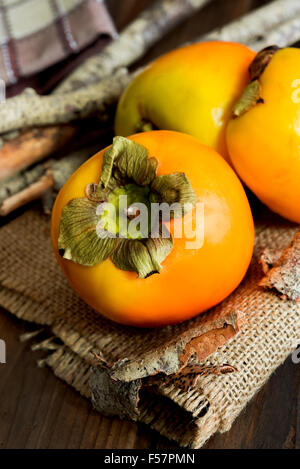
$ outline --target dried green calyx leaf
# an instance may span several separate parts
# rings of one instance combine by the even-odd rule
[[[161,264],[169,254],[172,250],[173,246],[173,242],[172,237],[170,233],[167,228],[163,225],[161,225],[157,237],[152,237],[145,240],[145,244],[152,260],[153,265],[158,273],[160,272],[162,267]]]
[[[105,152],[100,183],[105,187],[110,187],[113,182],[117,179],[125,182],[132,179],[136,184],[144,186],[150,184],[155,177],[158,163],[155,158],[148,159],[148,152],[146,148],[135,142],[123,137],[115,137],[113,141],[113,145]]]
[[[167,203],[171,209],[171,216],[178,218],[182,217],[195,206],[197,202],[197,198],[188,179],[184,173],[171,173],[173,174],[159,176],[152,182],[151,189],[158,197],[158,201],[161,203]]]
[[[173,244],[172,236],[163,224],[164,218],[159,211],[152,210],[154,203],[170,205],[169,217],[182,217],[195,206],[197,199],[189,181],[184,173],[177,173],[156,177],[158,163],[155,157],[149,158],[147,149],[137,143],[123,137],[115,137],[112,146],[105,152],[99,184],[89,183],[85,189],[85,197],[71,200],[63,209],[60,224],[58,246],[61,256],[76,263],[87,266],[97,265],[109,257],[119,269],[136,272],[141,279],[161,271],[162,263],[172,250]]]
[[[264,100],[262,97],[262,91],[259,79],[272,60],[274,56],[280,49],[278,46],[272,45],[261,50],[256,56],[249,67],[250,83],[245,89],[242,95],[235,105],[233,109],[233,117],[235,118],[241,116],[258,104],[263,104]]]
[[[138,277],[144,279],[155,273],[159,273],[161,270],[161,264],[171,251],[173,246],[172,236],[165,227],[164,227],[161,233],[159,233],[157,238],[149,238],[142,240],[135,240],[121,239],[118,244],[111,257],[114,264],[120,269],[130,271],[135,271],[138,275]]]
[[[63,209],[60,225],[60,229],[58,241],[58,247],[61,257],[83,265],[91,266],[100,263],[109,257],[115,248],[116,242],[115,238],[109,237],[109,233],[103,229],[99,223],[99,217],[97,214],[97,204],[85,198],[78,198],[70,201]]]
[[[263,103],[264,102],[261,96],[261,89],[260,84],[258,80],[255,80],[249,84],[245,89],[242,95],[235,105],[233,109],[233,116],[238,117],[244,114],[259,103]]]

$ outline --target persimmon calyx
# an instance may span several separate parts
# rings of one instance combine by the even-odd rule
[[[112,146],[105,152],[99,184],[89,183],[85,190],[85,197],[71,200],[63,209],[59,229],[58,247],[61,257],[82,265],[91,266],[101,263],[109,257],[119,269],[136,272],[141,279],[161,271],[161,264],[174,247],[172,237],[163,222],[167,221],[163,215],[162,205],[167,205],[169,218],[182,217],[195,206],[197,199],[188,179],[184,173],[175,173],[168,175],[156,176],[158,161],[154,158],[149,158],[147,149],[137,143],[123,137],[115,137]],[[152,204],[156,204],[156,210],[152,209]]]
[[[116,244],[116,239],[109,236],[109,232],[99,227],[95,230],[100,218],[97,215],[97,203],[84,198],[72,199],[64,208],[60,222],[60,229],[58,243],[59,254],[66,259],[71,260],[76,263],[90,266],[103,262],[113,251]]]
[[[149,238],[139,241],[137,240],[133,241],[126,239],[121,239],[117,245],[111,256],[112,260],[117,267],[123,270],[136,271],[140,278],[146,278],[155,273],[160,273],[162,267],[161,263],[170,253],[173,247],[173,242],[172,237],[165,226],[162,224],[162,231],[165,233],[160,232],[158,238]]]
[[[151,185],[151,189],[156,195],[157,200],[161,203],[166,203],[174,209],[171,212],[171,217],[182,217],[182,208],[184,208],[186,213],[192,209],[197,202],[197,198],[188,179],[184,173],[171,173],[173,174],[159,176],[155,178]]]
[[[233,108],[233,116],[238,117],[244,114],[259,103],[262,103],[263,101],[261,97],[261,87],[259,82],[260,81],[256,80],[247,85],[240,98],[236,103]]]
[[[262,74],[271,61],[274,55],[280,48],[274,45],[265,48],[258,53],[249,68],[250,82],[245,89],[239,99],[236,103],[233,108],[233,117],[235,118],[241,116],[258,104],[264,103],[264,99],[262,98],[262,94],[261,85],[259,81]]]

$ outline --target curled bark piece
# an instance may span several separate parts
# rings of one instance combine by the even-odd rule
[[[64,93],[97,81],[108,75],[112,74],[115,69],[121,66],[128,66],[143,56],[147,50],[170,30],[210,2],[212,0],[158,0],[146,10],[141,13],[119,36],[116,40],[111,43],[99,54],[90,58],[74,71],[55,91],[59,93]]]
[[[237,371],[234,367],[227,365],[223,367],[213,366],[203,366],[203,361],[225,343],[238,333],[241,327],[245,324],[245,320],[242,314],[237,311],[233,314],[225,313],[221,310],[215,314],[209,312],[202,317],[200,323],[195,327],[191,327],[186,334],[181,334],[170,339],[154,351],[152,348],[148,352],[144,352],[143,356],[136,359],[132,359],[124,358],[114,363],[107,364],[103,357],[94,354],[96,366],[108,368],[111,379],[115,381],[128,382],[141,379],[144,385],[156,384],[162,378],[164,383],[176,380],[185,376],[189,376],[193,379],[198,375],[202,375],[210,373],[217,374]]]
[[[259,284],[260,286],[271,289],[275,289],[281,295],[283,299],[289,299],[295,301],[300,301],[300,231],[298,231],[289,247],[283,251],[278,261],[273,268],[272,267]]]
[[[187,392],[196,386],[198,379],[202,376],[214,375],[218,375],[236,372],[238,370],[234,367],[226,364],[226,365],[210,365],[187,366],[182,370],[173,375],[168,376],[161,374],[156,375],[143,380],[143,386],[158,386],[163,383],[167,386],[173,386]]]
[[[197,355],[198,362],[202,361],[214,352],[236,334],[235,330],[233,326],[225,324],[223,328],[214,329],[203,334],[199,337],[194,338],[189,342],[186,345],[182,353],[179,358],[181,364],[180,371],[185,367],[189,360],[193,355]]]
[[[278,262],[283,251],[279,250],[275,250],[268,248],[267,248],[263,250],[259,261],[260,261],[261,266],[264,273],[265,274],[267,274],[272,267]]]
[[[16,139],[6,142],[0,150],[0,181],[8,178],[13,175],[13,174],[46,157],[53,153],[72,139],[76,133],[77,130],[75,126],[69,125],[56,127],[37,128],[24,133]]]
[[[108,367],[92,367],[90,378],[91,399],[95,408],[105,416],[110,416],[117,415],[121,418],[129,417],[134,420],[137,420],[139,413],[138,408],[139,396],[139,392],[141,388],[141,380],[134,380],[128,383],[120,381],[112,380]]]
[[[62,124],[92,116],[103,120],[107,119],[106,110],[112,103],[116,102],[122,92],[128,84],[130,80],[129,75],[126,69],[119,69],[114,75],[113,80],[110,78],[105,79],[98,83],[73,92],[66,93],[62,95],[39,96],[36,93],[32,94],[24,93],[14,98],[7,100],[0,108],[0,133],[8,132],[16,129],[55,124]]]
[[[206,40],[218,40],[238,42],[248,45],[260,40],[269,42],[273,30],[277,29],[280,24],[294,19],[297,14],[300,14],[300,2],[297,0],[275,0],[268,4],[252,11],[227,25],[216,29],[200,38],[201,41]],[[264,47],[261,47],[255,50],[261,50]],[[271,44],[276,44],[277,42],[272,41]],[[280,45],[286,46],[288,42]]]
[[[112,367],[110,371],[112,378],[127,382],[136,379],[142,379],[159,373],[163,373],[167,375],[172,375],[182,371],[185,367],[190,365],[197,366],[202,364],[205,358],[211,355],[220,347],[238,333],[245,321],[244,316],[237,311],[233,314],[225,314],[221,311],[215,315],[207,313],[201,318],[201,322],[195,328],[191,327],[186,335],[171,339],[155,351],[150,351],[138,359],[127,360],[115,363]]]
[[[127,381],[117,380],[113,378],[111,372],[113,365],[107,364],[102,355],[98,356],[96,353],[93,354],[100,366],[93,366],[91,370],[90,381],[90,385],[92,402],[95,408],[104,415],[109,416],[117,415],[122,418],[130,418],[136,421],[139,415],[139,405],[140,393],[142,389],[154,387],[158,389],[162,384],[167,387],[171,386],[187,392],[195,387],[200,376],[217,375],[237,372],[236,368],[228,364],[220,365],[204,365],[187,367],[179,373],[167,376],[162,373],[143,379],[135,379],[131,381]],[[123,364],[128,361],[125,359],[117,363]]]
[[[95,145],[75,151],[60,160],[56,160],[48,161],[47,164],[41,164],[26,172],[20,173],[7,181],[3,182],[0,188],[0,216],[5,216],[24,205],[44,195],[49,189],[57,191],[62,187],[67,180],[80,165],[89,157],[97,151],[99,145]],[[48,212],[51,208],[48,205]]]

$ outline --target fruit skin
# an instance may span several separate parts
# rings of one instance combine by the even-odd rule
[[[241,116],[230,121],[227,131],[227,142],[232,164],[241,178],[258,197],[264,203],[271,209],[289,220],[300,223],[300,50],[292,48],[288,48],[277,51],[271,61],[259,79],[261,87],[261,96],[265,102],[257,105]]]
[[[151,121],[157,128],[180,131],[194,136],[200,139],[202,143],[209,145],[228,159],[225,138],[225,127],[231,115],[232,106],[239,96],[249,80],[248,68],[256,54],[242,44],[217,41],[193,44],[173,51],[163,56],[150,65],[147,69],[137,76],[124,92],[118,106],[115,123],[115,129],[116,135],[128,136],[138,131],[137,125],[143,119]]]
[[[229,165],[213,150],[203,145],[195,138],[180,133],[167,131],[158,131],[133,135],[131,139],[145,146],[149,152],[149,157],[154,156],[159,160],[158,175],[181,171],[185,172],[191,183],[196,194],[205,205],[205,239],[202,249],[185,249],[186,238],[174,239],[174,246],[172,251],[162,264],[161,274],[155,274],[146,279],[138,279],[136,273],[119,270],[109,259],[93,267],[86,267],[61,258],[58,253],[57,244],[59,225],[62,209],[71,199],[84,196],[84,187],[91,182],[98,182],[104,150],[95,155],[80,167],[67,182],[58,195],[53,211],[52,220],[52,242],[58,261],[74,290],[90,305],[105,316],[117,322],[142,327],[162,326],[183,321],[200,313],[220,302],[236,288],[244,276],[252,256],[254,235],[253,221],[249,205],[241,183]],[[170,222],[169,229],[173,234],[174,222]],[[194,219],[195,209],[190,213]]]

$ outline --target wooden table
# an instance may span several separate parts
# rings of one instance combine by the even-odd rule
[[[56,378],[48,368],[38,369],[35,362],[40,356],[39,352],[32,353],[28,344],[19,342],[19,336],[26,331],[32,330],[32,326],[17,319],[1,309],[0,314],[0,338],[5,340],[7,345],[7,363],[0,365],[0,448],[54,448],[157,449],[176,448],[176,444],[170,442],[142,424],[105,418],[93,410],[91,404],[63,382]],[[205,447],[210,448],[300,448],[300,365],[293,364],[290,357],[284,365],[280,367],[236,421],[230,431],[222,435],[215,435]],[[171,33],[148,53],[141,65],[170,49],[240,15],[251,8],[266,2],[249,0],[215,0],[214,4],[208,7]],[[108,0],[106,1],[120,31],[138,12],[151,3],[152,0]]]

